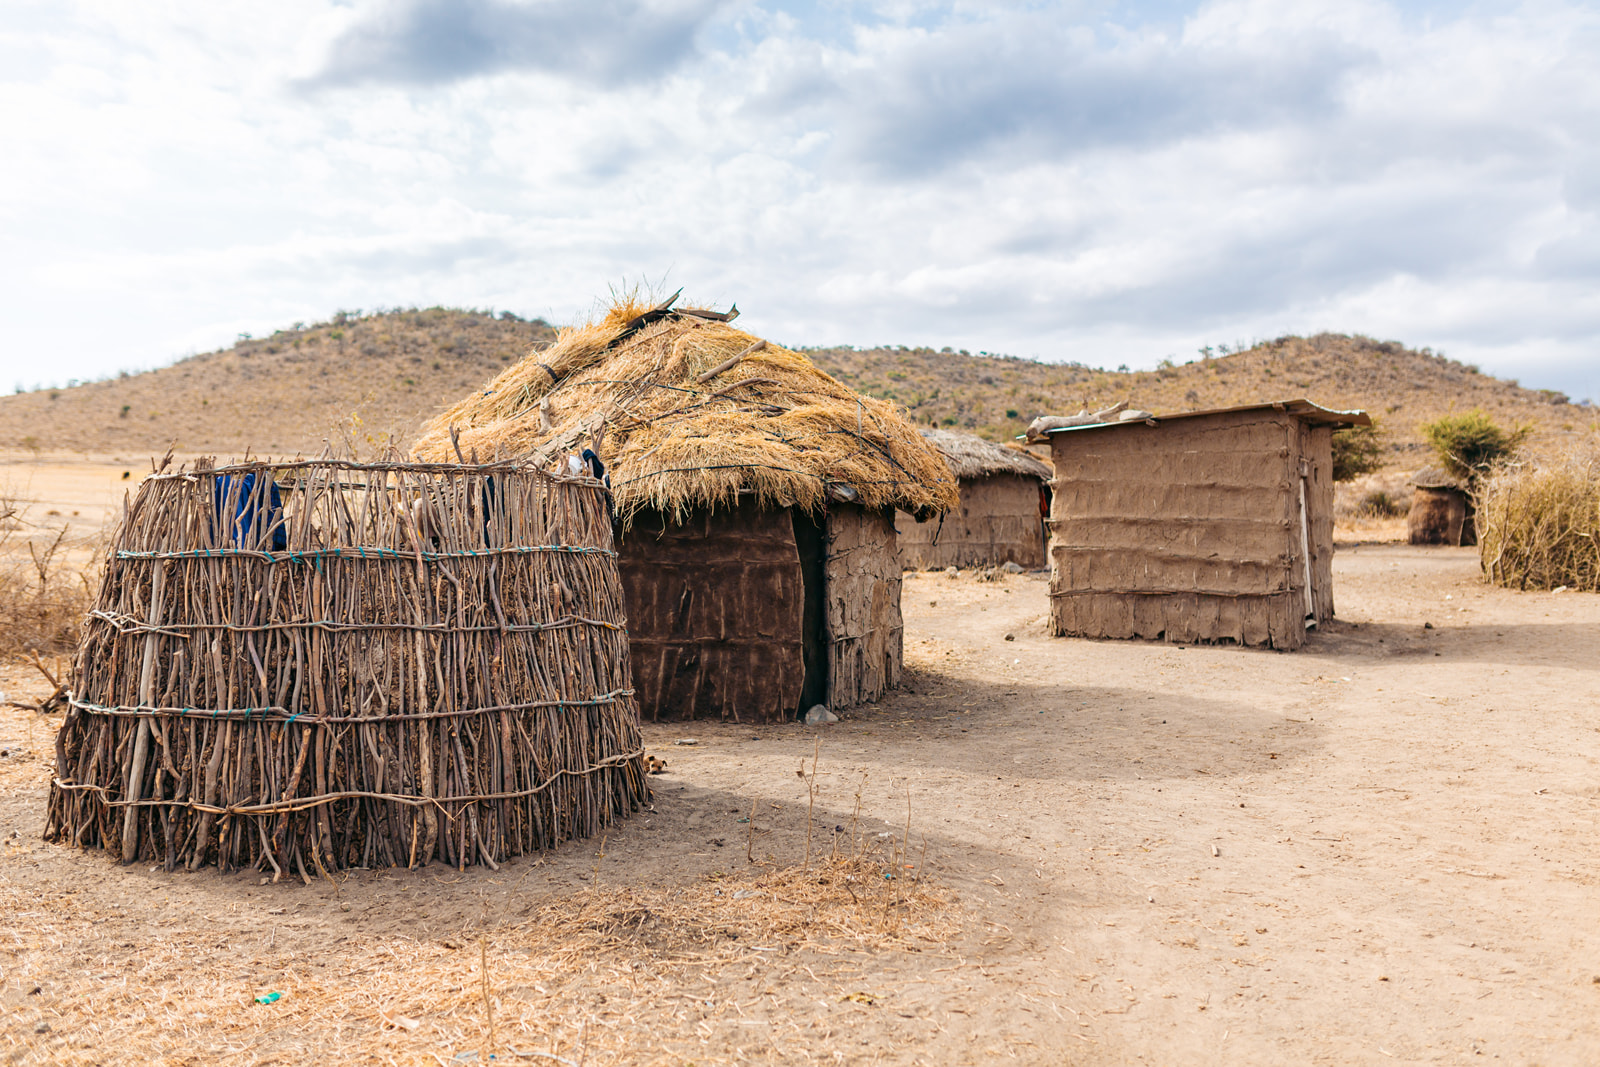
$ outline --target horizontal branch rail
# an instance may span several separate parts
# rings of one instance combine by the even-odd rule
[[[264,633],[278,631],[315,629],[333,633],[345,632],[398,631],[438,634],[465,633],[537,633],[586,626],[620,632],[627,629],[622,624],[573,615],[543,623],[459,625],[441,623],[361,622],[342,623],[331,620],[310,620],[255,624],[192,622],[154,626],[134,617],[101,610],[88,612],[89,617],[104,620],[123,634],[155,633],[187,640],[192,634],[186,631],[225,631],[237,633]]]
[[[524,798],[540,794],[564,777],[581,777],[619,766],[643,756],[645,750],[641,749],[609,757],[581,770],[562,768],[540,785],[522,790],[496,793],[433,797],[351,790],[252,805],[248,804],[223,807],[196,802],[178,802],[155,799],[127,800],[104,800],[109,807],[179,807],[214,815],[253,815],[298,812],[336,801],[359,799],[376,800],[414,806],[432,805],[441,808],[450,820],[459,815],[450,813],[445,805]],[[108,790],[102,786],[54,778],[51,784],[58,789],[92,791],[108,796]]]
[[[560,553],[576,555],[595,555],[616,558],[616,550],[597,546],[567,545],[539,545],[535,546],[514,546],[448,551],[391,548],[378,546],[359,546],[296,550],[272,551],[234,547],[188,549],[172,551],[146,551],[118,549],[113,557],[120,560],[148,560],[209,559],[235,557],[246,557],[271,563],[292,562],[330,558],[373,560],[431,561],[446,559],[464,559],[540,553]]]
[[[220,709],[129,705],[115,706],[95,704],[74,699],[70,701],[72,707],[91,714],[112,716],[292,723],[308,726],[431,720],[544,708],[589,707],[613,704],[620,700],[634,695],[634,689],[624,689],[587,698],[554,700],[381,715],[334,716],[292,711],[284,707],[232,708]]]

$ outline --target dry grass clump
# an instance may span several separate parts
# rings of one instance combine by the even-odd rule
[[[35,526],[27,520],[25,505],[16,497],[0,491],[0,659],[32,653],[61,653],[70,651],[77,643],[80,625],[94,598],[88,575],[93,570],[98,553],[91,547],[91,558],[87,566],[74,566],[71,560],[76,545],[70,544],[67,526],[54,533]]]
[[[1549,461],[1502,466],[1480,481],[1475,499],[1482,566],[1487,581],[1516,589],[1570,589],[1600,592],[1600,450],[1573,451]]]
[[[957,503],[956,482],[943,458],[890,403],[858,394],[819,370],[808,359],[728,325],[730,316],[664,303],[652,307],[626,296],[595,322],[561,331],[555,345],[535,352],[432,421],[413,451],[423,461],[452,461],[458,450],[483,457],[531,455],[533,463],[562,462],[565,454],[592,446],[609,467],[618,513],[624,522],[643,509],[657,510],[681,520],[694,508],[730,507],[745,493],[765,507],[819,510],[830,497],[854,501],[870,509],[897,507],[910,512],[946,511]]]
[[[1409,471],[1387,471],[1363,475],[1334,485],[1334,513],[1337,538],[1344,540],[1375,541],[1405,540],[1407,534],[1405,518],[1414,489]]]

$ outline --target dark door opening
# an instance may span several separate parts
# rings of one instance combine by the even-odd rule
[[[803,586],[802,643],[804,678],[797,715],[802,715],[814,705],[826,702],[828,690],[828,658],[827,637],[824,630],[825,541],[823,527],[818,519],[796,507],[791,512]]]

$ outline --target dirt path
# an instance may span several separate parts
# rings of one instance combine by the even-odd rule
[[[717,958],[681,980],[679,999],[622,978],[583,1006],[599,1027],[634,1027],[627,1043],[591,1038],[593,1062],[780,1062],[1196,1064],[1503,1062],[1546,1065],[1600,1063],[1600,599],[1570,594],[1517,594],[1478,585],[1472,550],[1341,547],[1334,573],[1340,620],[1297,654],[1048,638],[1043,577],[907,576],[907,689],[822,731],[816,839],[846,837],[859,791],[869,840],[903,841],[910,803],[910,860],[951,903],[922,915],[946,932],[913,952],[885,944],[717,942]],[[813,728],[692,724],[646,728],[651,748],[668,759],[653,812],[628,822],[600,849],[584,842],[498,872],[355,872],[342,886],[258,885],[256,876],[166,875],[39,843],[48,744],[0,761],[0,838],[0,890],[15,913],[0,934],[0,1050],[42,1062],[133,1060],[128,1050],[94,1052],[94,1034],[32,1029],[86,990],[109,999],[105,1022],[159,1000],[191,1032],[188,1062],[288,1062],[378,1025],[358,1010],[314,1007],[367,979],[338,976],[367,966],[396,983],[455,963],[470,977],[486,913],[499,924],[490,947],[510,961],[542,908],[576,907],[599,890],[662,894],[717,909],[719,878],[743,877],[755,803],[755,855],[793,864],[803,855]],[[416,994],[417,1031],[383,1027],[395,1062],[449,1062],[473,1032],[456,997]],[[548,984],[505,981],[497,1010],[569,1058],[578,1055],[576,1018],[545,1013]],[[274,983],[291,987],[280,1026],[203,1017],[181,998],[202,977],[228,1005]],[[145,967],[154,946],[178,946],[193,974]],[[603,951],[600,967],[649,955],[642,943]],[[0,742],[21,738],[27,715],[0,713]],[[0,689],[28,691],[29,680],[7,668]],[[572,995],[603,987],[575,974]]]

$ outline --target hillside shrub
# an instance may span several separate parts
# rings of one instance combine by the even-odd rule
[[[1532,431],[1532,426],[1523,425],[1509,431],[1501,428],[1481,409],[1476,408],[1464,413],[1447,415],[1423,425],[1420,429],[1440,464],[1457,477],[1471,484],[1498,462],[1510,459]]]
[[[1487,581],[1510,588],[1544,590],[1559,588],[1600,592],[1600,451],[1572,452],[1543,463],[1503,465],[1480,480],[1475,497],[1482,569]]]
[[[1335,482],[1346,482],[1381,469],[1384,446],[1382,430],[1375,424],[1371,426],[1358,427],[1337,431],[1332,435],[1332,477]]]

